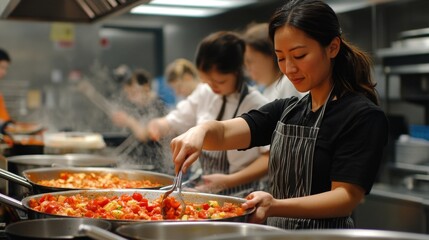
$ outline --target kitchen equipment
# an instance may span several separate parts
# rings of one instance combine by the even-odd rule
[[[84,224],[90,226],[95,226],[102,229],[106,230],[106,231],[111,229],[111,224],[107,221],[97,219],[81,218],[49,218],[45,219],[38,219],[18,222],[7,225],[5,229],[6,236],[10,239],[91,239],[79,232],[79,225]]]
[[[85,132],[57,132],[53,133],[43,133],[44,151],[45,154],[56,154],[79,153],[95,153],[99,152],[104,149],[106,145],[103,138],[101,134],[97,133]]]
[[[120,190],[79,190],[55,192],[50,193],[51,196],[57,196],[61,195],[66,197],[78,194],[90,198],[94,198],[98,196],[113,197],[119,197],[124,194],[132,195],[134,193],[139,193],[141,194],[150,201],[153,201],[160,198],[164,192],[159,190],[124,189]],[[72,218],[71,217],[44,213],[33,210],[30,206],[30,201],[33,199],[38,200],[46,194],[42,194],[34,195],[26,197],[20,201],[2,194],[0,194],[0,202],[1,202],[9,206],[23,211],[27,213],[29,219],[56,217]],[[192,192],[182,192],[185,201],[195,203],[204,203],[210,201],[216,201],[222,206],[226,201],[235,204],[241,204],[245,202],[245,199],[227,196]],[[243,215],[229,218],[219,219],[211,219],[207,221],[210,221],[246,222],[249,214],[253,213],[254,209],[248,209]],[[122,225],[148,221],[123,220],[115,219],[106,219],[112,224],[112,228],[115,229]],[[172,195],[176,195],[175,191]]]
[[[9,19],[31,20],[46,21],[71,22],[81,22],[88,23],[101,20],[109,16],[117,15],[128,12],[134,7],[149,2],[149,0],[104,0],[92,1],[70,0],[40,0],[36,1],[32,0],[8,0],[1,3],[0,8],[0,18]]]
[[[45,167],[65,167],[69,166],[80,167],[111,167],[116,166],[117,159],[109,157],[99,155],[89,154],[71,154],[57,155],[29,154],[31,155],[14,156],[6,158],[8,167],[7,166],[8,171],[17,175],[24,177],[23,172],[28,169],[31,169]],[[23,198],[29,192],[28,188],[24,187],[13,182],[9,181],[8,187],[10,196],[19,198]]]
[[[200,240],[202,237],[215,236],[222,234],[235,234],[239,236],[250,235],[263,232],[280,233],[288,232],[282,229],[270,226],[258,224],[231,222],[151,222],[149,223],[140,223],[128,225],[123,225],[116,229],[116,233],[129,239],[144,240],[162,240],[166,239],[185,240]]]
[[[86,236],[88,236],[96,240],[127,240],[127,239],[120,237],[120,236],[100,228],[93,226],[85,224],[81,224],[79,227],[79,232]]]
[[[378,230],[350,229],[330,229],[328,230],[305,230],[293,231],[282,233],[254,233],[245,235],[227,234],[200,238],[200,240],[428,240],[429,238],[427,235],[421,234],[410,233],[390,231]]]
[[[147,180],[158,183],[162,186],[170,185],[173,181],[173,177],[165,174],[139,170],[130,170],[109,168],[81,167],[58,167],[54,168],[44,168],[28,169],[23,172],[24,177],[11,173],[0,168],[0,177],[14,182],[32,190],[33,193],[43,193],[70,190],[77,190],[81,188],[63,188],[46,186],[36,183],[42,180],[59,179],[61,173],[67,172],[68,173],[83,173],[88,174],[92,173],[111,174],[126,180]],[[150,188],[160,188],[158,187],[147,187]]]
[[[40,132],[44,129],[42,125],[36,123],[24,122],[14,122],[7,124],[7,125],[4,130],[6,134],[11,135],[26,135],[35,134]]]
[[[182,183],[182,176],[183,174],[182,169],[183,163],[182,163],[174,179],[174,182],[170,189],[165,192],[162,197],[161,204],[161,210],[163,218],[163,219],[167,219],[166,214],[165,204],[165,200],[170,194],[176,190],[178,190],[177,193],[177,200],[180,202],[181,206],[181,212],[179,216],[180,219],[183,215],[185,211],[186,205],[184,201],[181,193]]]
[[[401,135],[395,144],[395,148],[396,162],[411,164],[421,164],[429,161],[429,141],[422,139],[409,137],[408,135]]]

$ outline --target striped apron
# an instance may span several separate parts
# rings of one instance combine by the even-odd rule
[[[310,100],[308,95],[290,106],[284,111],[280,120],[277,124],[275,131],[273,134],[270,151],[269,170],[270,193],[277,199],[283,199],[309,196],[311,192],[313,164],[313,156],[317,137],[326,106],[331,99],[332,90],[324,105],[313,127],[282,123],[287,115],[297,104],[300,101]],[[338,228],[354,228],[353,220],[349,217],[345,217],[324,219],[306,219],[275,217],[270,217],[267,221],[268,225],[274,226],[285,229],[315,229]]]

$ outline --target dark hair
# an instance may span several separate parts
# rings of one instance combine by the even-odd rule
[[[126,85],[133,85],[131,84],[136,83],[139,85],[151,84],[152,80],[151,74],[147,71],[143,69],[136,69],[133,73],[131,77],[125,80],[124,83]]]
[[[291,0],[275,12],[271,19],[269,26],[269,34],[272,41],[274,41],[274,36],[277,29],[285,25],[292,26],[304,32],[311,38],[317,41],[323,47],[328,46],[335,37],[339,37],[341,41],[340,49],[333,63],[333,79],[336,89],[336,93],[341,95],[347,92],[355,92],[362,93],[374,103],[379,104],[377,95],[371,72],[372,62],[370,58],[366,53],[349,43],[341,36],[342,32],[337,16],[330,6],[320,0]]]
[[[165,73],[165,77],[168,83],[170,83],[174,81],[179,78],[181,78],[186,74],[192,75],[191,76],[195,79],[199,78],[198,77],[198,72],[196,68],[193,64],[193,63],[186,59],[180,58],[174,61],[167,66]]]
[[[281,73],[277,62],[277,57],[274,50],[273,42],[270,38],[268,33],[269,27],[268,23],[261,23],[257,24],[252,22],[246,29],[243,35],[243,39],[247,45],[251,47],[257,51],[267,56],[272,57],[274,64],[275,70]]]
[[[0,61],[4,61],[11,62],[11,59],[9,55],[5,50],[1,49],[0,50]]]
[[[237,74],[237,90],[240,91],[245,82],[244,72],[243,70],[244,58],[245,44],[238,34],[230,31],[220,31],[211,34],[202,40],[202,41],[199,45],[196,56],[196,66],[200,71],[207,72],[212,70],[216,70],[224,74],[233,73]]]

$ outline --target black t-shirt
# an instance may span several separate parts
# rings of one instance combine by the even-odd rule
[[[331,187],[331,181],[345,182],[359,185],[369,193],[375,180],[382,157],[384,148],[387,142],[388,130],[387,118],[381,109],[364,96],[350,93],[328,103],[322,120],[316,144],[313,162],[312,194],[329,191]],[[251,143],[249,147],[262,146],[270,144],[272,135],[283,112],[291,103],[296,102],[297,97],[283,99],[279,99],[265,105],[257,110],[253,110],[240,116],[249,124],[251,132]],[[309,126],[313,126],[322,108],[319,108],[316,112],[312,112],[310,106],[311,98],[307,94],[288,115],[283,122],[289,124],[295,124]]]

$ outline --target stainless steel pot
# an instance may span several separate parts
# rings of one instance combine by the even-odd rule
[[[203,238],[201,237],[214,236],[221,234],[233,234],[246,236],[262,232],[285,233],[286,231],[282,229],[265,225],[248,223],[226,222],[152,222],[150,223],[123,225],[116,229],[116,233],[129,239],[144,240],[162,240],[166,239],[185,240],[195,240]]]
[[[8,157],[7,159],[8,171],[17,175],[24,177],[23,172],[28,169],[31,169],[45,167],[57,167],[61,166],[66,167],[66,166],[83,167],[111,167],[116,166],[117,162],[116,158],[90,154],[76,154],[54,155],[42,155],[37,154],[33,155],[27,155]],[[20,199],[29,194],[29,189],[13,182],[9,182],[8,186],[9,190],[9,195],[14,197]]]
[[[300,230],[281,233],[257,233],[244,235],[232,234],[225,234],[200,238],[200,240],[428,240],[429,236],[422,234],[400,232],[379,230],[350,229],[330,229],[328,230]]]
[[[55,196],[61,195],[66,197],[79,194],[85,197],[91,198],[95,198],[98,196],[105,196],[109,198],[114,196],[119,197],[124,194],[132,195],[135,192],[142,194],[146,198],[150,201],[153,201],[160,198],[165,192],[160,190],[150,190],[128,189],[123,189],[121,190],[79,190],[55,192],[50,193],[50,195]],[[26,212],[30,219],[60,217],[70,218],[70,216],[66,216],[44,213],[33,210],[30,206],[30,201],[33,199],[38,200],[46,194],[42,194],[34,195],[26,197],[20,201],[1,194],[0,195],[0,201],[7,205]],[[185,202],[200,203],[205,203],[211,200],[217,201],[221,206],[226,202],[241,204],[247,200],[246,199],[227,196],[192,192],[182,192],[183,198]],[[211,219],[207,221],[216,221],[243,222],[247,222],[247,217],[256,209],[248,209],[242,216],[220,219]],[[112,223],[112,228],[115,229],[121,225],[142,222],[151,222],[144,220],[139,221],[133,220],[128,220],[108,219],[106,220]],[[177,192],[173,192],[170,196],[177,196]]]
[[[92,239],[87,237],[79,231],[79,226],[82,224],[93,226],[103,229],[107,231],[111,229],[111,224],[107,221],[96,219],[73,218],[68,219],[64,218],[51,218],[47,219],[39,219],[23,221],[10,224],[6,226],[5,230],[6,236],[10,239],[80,239]]]
[[[43,180],[60,179],[60,174],[65,172],[70,173],[82,173],[89,174],[93,173],[100,174],[111,174],[125,180],[148,180],[154,183],[160,184],[160,186],[154,187],[146,187],[141,189],[157,189],[172,184],[174,177],[169,175],[153,172],[138,170],[130,170],[110,168],[82,167],[60,167],[56,168],[40,168],[30,169],[23,171],[23,177],[4,170],[0,168],[0,177],[16,183],[31,190],[32,193],[42,193],[71,190],[80,190],[83,188],[64,188],[47,186],[37,183]]]

